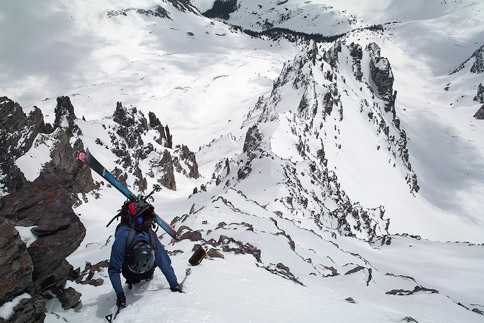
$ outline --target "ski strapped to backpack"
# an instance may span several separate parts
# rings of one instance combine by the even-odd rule
[[[105,179],[132,202],[146,202],[146,199],[150,196],[156,191],[162,189],[158,186],[155,186],[154,190],[150,194],[143,198],[135,195],[118,180],[103,166],[94,157],[89,151],[89,149],[86,149],[86,152],[76,152],[73,157],[82,162],[88,166],[102,177]],[[154,219],[158,225],[164,229],[173,239],[175,241],[179,241],[179,236],[175,229],[165,221],[153,212],[150,212],[154,215]],[[108,223],[108,226],[114,219]]]

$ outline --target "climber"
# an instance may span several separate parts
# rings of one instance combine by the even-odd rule
[[[126,307],[126,299],[120,277],[121,272],[125,278],[130,290],[133,284],[139,283],[142,280],[151,280],[156,266],[158,266],[168,281],[170,288],[173,292],[182,292],[182,287],[178,282],[168,254],[151,228],[156,215],[155,215],[153,206],[143,201],[126,202],[116,217],[121,217],[121,222],[116,229],[115,240],[112,247],[108,271],[109,277],[117,297],[117,307]]]

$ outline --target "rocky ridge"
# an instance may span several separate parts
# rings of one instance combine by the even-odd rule
[[[19,105],[6,97],[0,98],[0,109],[2,112],[0,122],[0,157],[2,161],[0,168],[3,176],[0,176],[0,191],[7,192],[16,191],[22,187],[26,182],[25,177],[15,164],[14,161],[21,156],[32,147],[35,139],[39,133],[49,133],[54,130],[50,128],[44,123],[42,112],[38,109],[34,109],[27,117]]]
[[[173,137],[168,126],[163,126],[154,113],[150,112],[147,119],[143,113],[134,107],[123,107],[121,102],[118,102],[112,119],[114,123],[110,126],[104,126],[110,139],[108,144],[104,143],[101,139],[97,138],[95,143],[111,151],[117,158],[116,163],[120,168],[116,167],[112,173],[124,184],[128,185],[126,181],[129,175],[134,176],[134,188],[142,193],[148,189],[147,177],[155,180],[159,184],[171,190],[176,190],[175,174],[179,173],[186,177],[196,179],[200,177],[195,156],[185,145],[177,145],[173,148]],[[147,138],[151,140],[146,142]]]
[[[85,235],[86,229],[72,209],[73,204],[80,203],[79,197],[92,190],[94,185],[89,171],[71,161],[75,149],[83,149],[82,141],[70,139],[80,134],[80,129],[74,124],[75,116],[72,105],[68,97],[58,97],[54,126],[44,124],[42,113],[36,107],[26,120],[20,106],[7,98],[3,99],[1,110],[11,111],[5,115],[19,121],[10,124],[2,134],[5,139],[2,143],[8,146],[7,151],[13,151],[11,158],[2,159],[2,169],[16,169],[16,172],[4,172],[4,179],[8,182],[16,182],[22,184],[15,187],[10,187],[9,194],[0,199],[0,222],[2,223],[0,232],[2,268],[10,274],[1,275],[0,305],[25,292],[29,293],[31,297],[23,300],[16,308],[12,321],[27,321],[34,317],[41,321],[45,315],[45,300],[51,297],[52,293],[60,298],[65,307],[78,309],[83,306],[80,300],[81,294],[72,289],[65,290],[65,285],[73,267],[64,259],[79,246]],[[44,144],[49,139],[52,144],[50,148],[50,161],[45,164],[40,176],[32,182],[27,181],[14,162],[31,149]],[[17,229],[21,227],[29,228],[34,240],[27,247]],[[14,134],[25,134],[20,141]]]
[[[303,201],[299,207],[307,209],[309,200],[314,203],[313,216],[326,209],[332,216],[319,215],[321,219],[339,218],[339,225],[327,225],[332,228],[338,227],[341,233],[351,235],[358,231],[366,232],[362,235],[369,239],[377,235],[385,234],[388,223],[383,219],[384,207],[364,211],[358,203],[353,203],[340,188],[337,177],[327,166],[325,151],[327,145],[334,145],[341,150],[338,140],[341,124],[345,122],[341,96],[347,93],[340,90],[348,81],[338,72],[346,60],[353,70],[355,80],[373,94],[374,100],[371,104],[366,98],[360,101],[360,112],[362,117],[367,116],[369,122],[374,125],[376,134],[390,153],[394,166],[399,165],[406,173],[406,178],[410,192],[418,192],[417,176],[412,170],[406,145],[406,135],[396,115],[395,108],[396,93],[393,89],[393,77],[388,60],[381,58],[379,47],[373,43],[364,50],[357,44],[349,44],[339,41],[327,51],[321,52],[315,44],[309,46],[306,53],[299,56],[292,62],[286,64],[277,80],[269,97],[260,99],[255,107],[249,112],[246,124],[256,120],[256,124],[248,130],[243,149],[248,155],[248,159],[243,167],[239,167],[239,180],[253,167],[250,163],[267,155],[271,156],[270,133],[266,137],[260,129],[264,128],[264,124],[275,122],[289,126],[301,158],[309,163],[309,168],[303,173],[312,175],[313,192],[318,192],[317,187],[325,187],[324,199],[317,197],[308,190],[308,184],[302,187],[294,177],[295,172],[293,163],[288,163],[285,173],[289,179],[294,178],[292,197],[297,196],[306,191],[309,195],[301,199],[290,199],[291,203],[298,200]],[[353,216],[357,224],[352,227],[340,219]],[[284,100],[282,93],[292,90],[295,95],[289,99]],[[367,67],[360,65],[364,53],[370,59]],[[326,206],[334,203],[341,205],[339,210],[329,210]],[[290,99],[294,103],[294,111],[286,104]],[[219,176],[224,176],[225,171],[220,170]],[[369,71],[366,75],[361,71],[365,69]],[[325,200],[331,196],[332,203]],[[216,182],[223,182],[222,177]],[[381,223],[376,226],[370,223]],[[238,168],[235,164],[230,168]],[[336,140],[331,140],[332,135]]]
[[[157,4],[154,8],[150,9],[134,8],[130,8],[118,10],[107,10],[106,15],[110,18],[118,16],[126,16],[130,12],[134,12],[141,15],[151,16],[164,19],[168,19],[172,20],[170,13],[165,7]],[[181,12],[189,12],[193,14],[200,15],[199,11],[189,1],[179,0],[163,0],[163,2],[171,5],[169,9],[173,8]]]
[[[464,62],[450,72],[449,71],[449,75],[456,74],[463,71],[467,71],[474,74],[479,74],[484,72],[484,45],[483,45],[478,49]],[[484,91],[483,83],[479,83],[476,87],[477,87],[477,93],[473,100],[483,104],[484,102],[483,95]],[[473,117],[480,120],[484,120],[484,104],[476,111]],[[445,90],[448,91],[452,83],[448,83]]]
[[[471,63],[472,63],[472,65],[469,70],[472,73],[478,74],[484,72],[484,45],[483,45],[478,49],[464,62],[450,72],[449,74],[454,74],[464,69]]]

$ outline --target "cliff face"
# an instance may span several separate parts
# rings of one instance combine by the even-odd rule
[[[39,133],[51,131],[44,123],[42,112],[36,108],[27,117],[19,105],[6,97],[0,98],[0,161],[0,172],[4,175],[0,177],[0,195],[20,189],[26,182],[25,177],[15,164],[15,160],[29,150],[32,146],[35,139]],[[5,193],[1,194],[2,190]]]
[[[73,267],[64,259],[79,247],[87,231],[72,209],[73,205],[78,202],[77,194],[90,192],[94,187],[90,172],[72,161],[73,152],[78,149],[83,149],[82,141],[76,140],[72,146],[70,141],[81,132],[75,124],[75,116],[72,105],[68,97],[58,98],[54,126],[45,124],[41,111],[35,108],[27,118],[20,106],[9,99],[3,98],[0,108],[4,117],[1,135],[2,152],[8,153],[10,157],[2,156],[1,163],[4,196],[0,201],[0,218],[1,224],[0,239],[6,242],[1,244],[2,266],[9,274],[1,275],[0,305],[25,292],[31,293],[31,298],[23,300],[16,310],[14,319],[21,320],[25,317],[36,317],[40,321],[45,315],[45,299],[42,295],[49,290],[61,298],[71,307],[78,309],[82,306],[80,299],[81,294],[74,291],[66,294],[65,284]],[[15,162],[30,151],[47,145],[49,153],[48,160],[42,167],[40,175],[32,182],[28,181]],[[27,247],[16,228],[24,228],[22,231],[33,239]]]
[[[46,309],[39,306],[39,302],[45,304],[44,293],[50,291],[66,301],[62,304],[67,308],[81,309],[82,305],[80,298],[81,294],[76,292],[68,292],[65,288],[65,284],[74,268],[64,259],[78,248],[85,236],[86,229],[72,209],[73,176],[62,170],[43,172],[33,183],[29,182],[16,192],[9,194],[0,200],[0,240],[5,242],[0,245],[2,256],[0,260],[1,266],[10,274],[0,275],[0,293],[1,305],[18,295],[27,292],[32,296],[22,308],[17,311],[16,316],[30,315],[33,307],[40,318],[44,315]],[[23,234],[31,239],[28,246],[21,240],[26,238],[20,235],[16,228],[24,228]],[[25,230],[31,231],[26,234]]]
[[[332,160],[341,154],[342,163],[381,163],[376,159],[355,154],[362,145],[372,147],[364,141],[369,140],[375,143],[376,151],[385,148],[388,161],[387,167],[399,169],[404,174],[399,180],[407,183],[410,194],[418,191],[417,175],[413,172],[407,146],[407,138],[395,110],[396,92],[393,88],[393,75],[390,62],[382,56],[379,46],[374,42],[363,48],[360,44],[337,41],[333,46],[324,50],[315,43],[308,45],[306,50],[284,66],[279,76],[275,81],[270,95],[260,99],[249,113],[245,124],[255,124],[248,129],[245,139],[243,152],[247,156],[227,162],[220,161],[216,183],[232,182],[230,172],[238,168],[238,181],[244,181],[254,169],[260,169],[261,160],[271,159],[278,160],[273,167],[285,175],[284,188],[279,190],[288,192],[287,196],[276,196],[282,205],[277,207],[296,215],[301,211],[318,223],[322,228],[337,228],[341,234],[372,240],[377,236],[387,234],[389,220],[384,217],[385,207],[365,208],[343,190],[338,174],[339,165]],[[361,130],[360,124],[367,124],[365,130],[366,136],[357,140],[353,137]]]
[[[118,170],[117,174],[122,178],[127,178],[129,173],[134,175],[134,184],[137,190],[142,192],[148,189],[148,181],[155,180],[159,184],[171,190],[176,190],[176,184],[175,173],[190,178],[196,179],[200,176],[195,155],[185,145],[173,145],[173,138],[168,125],[163,126],[154,113],[150,112],[147,120],[143,113],[134,107],[125,107],[118,101],[113,117],[114,124],[106,129],[110,139],[109,145],[97,139],[96,143],[107,148],[117,156],[117,163],[124,171]],[[144,165],[148,165],[148,172]]]

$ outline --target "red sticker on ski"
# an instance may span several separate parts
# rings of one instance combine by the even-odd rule
[[[87,163],[85,159],[86,153],[82,152],[78,152],[77,156],[77,160],[78,159],[84,163],[87,164]]]

